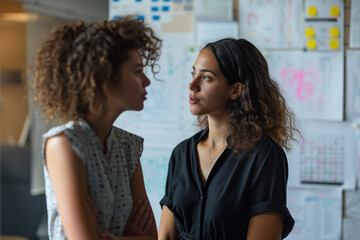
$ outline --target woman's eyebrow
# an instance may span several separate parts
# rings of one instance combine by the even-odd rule
[[[209,72],[213,74],[215,76],[217,75],[212,71],[208,69],[201,69],[198,71],[203,72]],[[193,65],[193,70],[196,70],[194,66]]]
[[[141,63],[138,63],[132,66],[134,67],[131,68],[136,68],[141,67],[142,68],[145,66]]]

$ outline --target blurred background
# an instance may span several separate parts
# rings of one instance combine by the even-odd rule
[[[147,22],[164,41],[159,63],[161,70],[157,78],[165,81],[158,81],[149,75],[152,83],[148,88],[149,96],[142,112],[125,112],[116,120],[115,125],[144,137],[144,151],[141,158],[146,188],[158,225],[161,212],[159,202],[164,193],[168,160],[174,146],[197,131],[196,118],[189,113],[187,100],[188,94],[187,84],[191,81],[190,73],[198,52],[205,43],[226,37],[245,38],[251,41],[261,50],[268,62],[271,75],[277,81],[289,104],[296,114],[298,125],[304,136],[287,154],[289,162],[288,207],[296,221],[295,227],[287,239],[296,240],[360,240],[360,234],[360,150],[360,0],[156,0],[0,0],[0,165],[1,171],[0,238],[6,240],[47,240],[46,211],[41,155],[41,136],[51,126],[43,122],[41,116],[36,107],[32,105],[27,87],[32,75],[30,68],[32,60],[40,44],[55,25],[81,18],[88,22],[115,19],[124,15],[133,14]]]

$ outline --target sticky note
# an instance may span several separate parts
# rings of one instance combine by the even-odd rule
[[[316,6],[309,6],[307,10],[308,14],[308,16],[315,17],[313,16],[317,16],[317,10]]]
[[[309,39],[307,41],[307,49],[316,49],[316,40],[313,38]]]
[[[339,37],[340,36],[340,32],[339,28],[335,27],[331,27],[330,30],[330,36],[333,37]]]
[[[158,15],[154,15],[153,14],[152,19],[156,21],[160,20],[160,16]]]
[[[314,28],[310,27],[306,27],[305,32],[305,36],[308,37],[315,37],[315,32]]]
[[[329,48],[334,50],[339,49],[339,40],[337,39],[330,39],[329,46]]]
[[[334,17],[338,17],[340,14],[340,10],[338,6],[330,6],[330,16]]]
[[[138,19],[145,20],[145,16],[143,15],[137,15],[136,18]]]

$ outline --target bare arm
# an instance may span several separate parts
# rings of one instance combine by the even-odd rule
[[[178,233],[178,232],[173,214],[169,209],[168,207],[164,206],[162,208],[162,212],[161,217],[159,231],[159,240],[173,240],[177,239]]]
[[[248,229],[247,240],[279,240],[282,238],[283,222],[283,217],[280,213],[272,212],[267,212],[269,213],[265,213],[252,217],[250,221]]]
[[[48,139],[45,148],[46,163],[47,169],[53,185],[58,208],[66,235],[69,240],[96,240],[100,239],[100,234],[96,219],[88,202],[87,201],[87,188],[85,167],[81,161],[72,149],[64,134],[59,134]]]

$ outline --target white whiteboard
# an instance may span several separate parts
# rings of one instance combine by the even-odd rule
[[[301,48],[303,43],[303,12],[302,1],[286,0],[274,0],[270,1],[266,0],[259,0],[255,1],[249,0],[239,0],[239,10],[240,37],[248,39],[250,41],[260,48]]]
[[[282,89],[290,107],[294,110],[296,117],[301,120],[332,120],[339,121],[343,120],[344,88],[343,72],[344,70],[344,59],[342,51],[330,52],[308,52],[293,50],[289,51],[270,51],[264,52],[265,58],[267,59],[271,76],[277,81]]]

